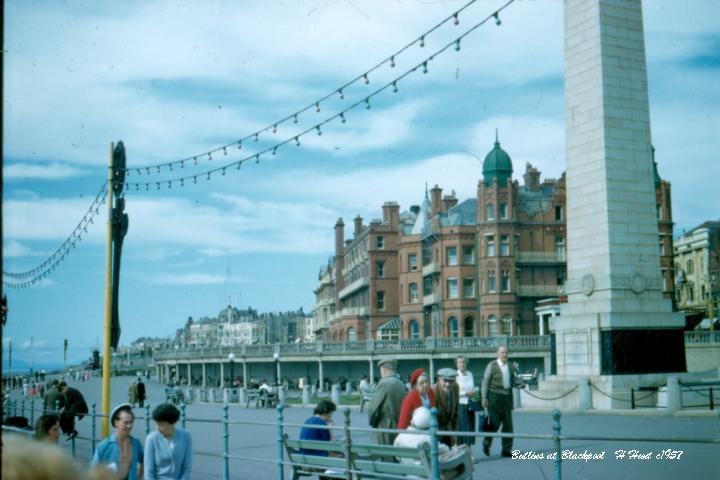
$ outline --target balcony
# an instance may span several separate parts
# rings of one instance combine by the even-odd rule
[[[517,288],[516,295],[522,297],[557,297],[563,295],[564,290],[562,286],[552,285],[518,285]]]
[[[440,294],[438,293],[430,293],[430,294],[423,296],[423,306],[429,306],[435,304],[439,304],[441,299],[440,298]]]
[[[354,281],[344,288],[338,293],[339,298],[342,299],[361,289],[369,286],[370,282],[369,277],[362,277]]]
[[[367,306],[362,306],[360,307],[346,307],[341,310],[341,317],[357,317],[366,316],[370,314],[370,308]]]
[[[566,257],[565,252],[520,252],[515,255],[516,262],[523,264],[547,264],[566,263]]]
[[[439,273],[441,269],[439,264],[435,262],[433,262],[422,267],[422,275],[425,276],[431,275],[437,273]]]

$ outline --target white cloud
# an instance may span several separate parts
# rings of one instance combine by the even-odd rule
[[[52,180],[63,179],[85,175],[87,172],[82,169],[65,164],[55,162],[47,164],[13,163],[3,167],[3,177],[8,180],[23,179],[27,180],[29,179]]]
[[[235,276],[230,276],[219,274],[198,273],[170,273],[154,274],[145,279],[147,283],[155,285],[210,285],[223,284],[229,281],[236,283],[246,282],[243,278]]]
[[[26,246],[19,242],[12,240],[3,243],[3,257],[8,258],[20,257],[33,256],[44,255]]]
[[[29,339],[25,341],[21,344],[21,348],[26,350],[32,348],[44,348],[48,346],[48,341],[43,339],[32,338],[32,343],[30,339]]]

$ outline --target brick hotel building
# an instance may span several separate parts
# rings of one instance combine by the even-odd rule
[[[540,180],[541,173],[530,164],[526,165],[522,186],[512,178],[513,168],[511,159],[497,140],[485,159],[476,197],[459,202],[454,193],[445,196],[437,185],[425,194],[422,204],[401,213],[398,203],[388,201],[382,206],[383,217],[365,225],[359,216],[354,219],[352,238],[345,239],[345,225],[341,217],[335,225],[335,254],[320,271],[313,321],[317,340],[348,341],[375,339],[543,334],[548,332],[549,314],[559,311],[557,304],[562,301],[566,269],[565,178]],[[665,297],[673,298],[674,282],[670,183],[660,179],[654,163],[660,255]]]

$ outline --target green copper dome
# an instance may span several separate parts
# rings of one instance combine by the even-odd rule
[[[501,147],[496,132],[496,140],[493,149],[486,156],[483,163],[483,173],[484,181],[486,186],[492,186],[493,180],[497,179],[499,185],[505,185],[507,181],[512,175],[513,169],[511,160],[509,156]]]

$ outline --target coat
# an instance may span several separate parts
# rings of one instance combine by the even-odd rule
[[[407,429],[411,424],[412,416],[415,409],[423,406],[422,399],[417,390],[413,389],[408,392],[403,401],[398,419],[398,429]],[[428,406],[431,408],[436,406],[436,402],[434,393],[431,388],[428,387],[427,394],[430,405]]]
[[[453,383],[451,389],[453,398],[451,402],[444,390],[439,385],[433,388],[435,395],[437,407],[437,411],[438,429],[442,431],[458,431],[459,387],[457,383]],[[442,442],[449,446],[455,445],[455,437],[441,437]]]
[[[376,387],[375,392],[368,406],[368,418],[370,426],[374,428],[396,429],[402,402],[405,395],[405,388],[403,383],[397,376],[393,375],[381,379]],[[392,445],[395,438],[396,434],[378,432],[374,434],[375,440],[378,444]]]

